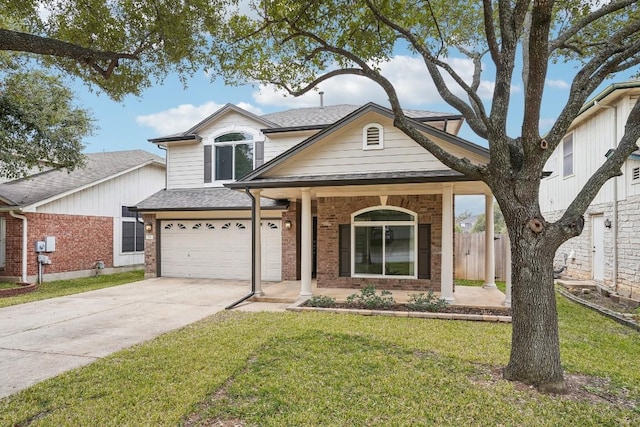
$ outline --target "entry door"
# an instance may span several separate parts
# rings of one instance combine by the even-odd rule
[[[593,280],[598,281],[603,281],[604,277],[604,266],[605,262],[604,251],[604,216],[592,216],[592,270]]]

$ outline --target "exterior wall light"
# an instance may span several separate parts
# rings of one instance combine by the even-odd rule
[[[292,222],[288,220],[284,221],[284,228],[288,230],[290,230],[292,226]]]
[[[153,231],[153,226],[151,222],[149,222],[145,224],[145,232],[150,233]]]
[[[607,218],[606,220],[605,218],[604,224],[606,228],[611,228],[612,226],[612,224],[611,220]]]

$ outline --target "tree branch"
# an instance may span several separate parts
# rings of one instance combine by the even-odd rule
[[[106,80],[110,77],[121,59],[139,60],[140,59],[138,54],[112,52],[95,50],[59,40],[0,28],[0,50],[14,51],[32,53],[42,55],[47,55],[71,59],[76,61],[81,64],[89,66],[102,75]],[[98,64],[98,61],[107,61],[108,65],[104,68]]]

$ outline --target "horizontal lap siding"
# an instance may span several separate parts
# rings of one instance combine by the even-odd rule
[[[203,146],[200,142],[199,144],[176,146],[171,146],[168,150],[167,159],[168,177],[167,181],[168,189],[202,187],[204,183],[204,153]]]

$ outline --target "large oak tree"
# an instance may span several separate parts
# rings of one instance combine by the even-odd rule
[[[294,95],[304,94],[326,80],[339,75],[355,75],[371,79],[385,91],[395,116],[394,124],[448,166],[473,179],[484,181],[491,189],[504,215],[512,243],[513,275],[513,327],[511,357],[503,375],[508,379],[522,381],[548,391],[563,392],[565,388],[559,350],[558,324],[553,281],[553,260],[557,247],[583,231],[582,215],[601,187],[609,179],[620,174],[621,165],[635,149],[640,133],[640,104],[636,105],[625,125],[625,132],[617,149],[587,182],[561,218],[555,222],[547,221],[539,209],[539,186],[545,163],[559,143],[586,100],[607,78],[636,67],[640,60],[640,11],[636,0],[589,1],[585,0],[486,0],[482,1],[450,0],[266,0],[253,2],[253,14],[233,16],[219,39],[220,72],[230,81],[255,81],[277,85]],[[390,59],[398,49],[408,50],[421,59],[424,65],[424,78],[433,80],[442,98],[464,116],[472,131],[487,142],[491,154],[488,165],[476,165],[445,151],[413,127],[405,116],[395,87],[379,65]],[[568,97],[552,127],[543,138],[540,129],[541,108],[548,71],[552,61],[572,61],[576,66]],[[510,135],[507,127],[513,86],[520,86],[524,92],[524,111],[519,132]],[[473,77],[466,81],[446,60],[454,54],[467,56],[473,64]],[[479,93],[484,63],[490,63],[495,84],[490,101],[484,102]]]

